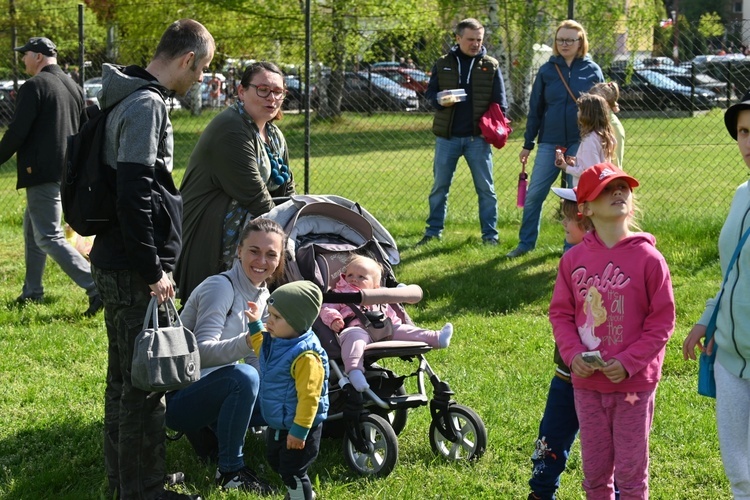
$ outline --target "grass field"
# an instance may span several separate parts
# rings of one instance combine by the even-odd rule
[[[429,412],[425,407],[410,411],[407,427],[399,438],[399,464],[389,477],[382,479],[357,478],[344,464],[339,441],[326,440],[311,472],[320,499],[525,498],[534,441],[553,369],[551,329],[546,315],[562,243],[562,230],[554,220],[553,203],[548,203],[537,250],[514,261],[502,257],[516,243],[520,211],[505,199],[501,208],[500,248],[480,245],[473,198],[453,211],[443,242],[418,248],[411,247],[421,237],[426,206],[422,192],[429,187],[431,140],[425,137],[419,119],[407,127],[397,144],[356,132],[368,128],[367,119],[354,120],[319,128],[325,139],[311,162],[319,172],[311,186],[314,193],[336,192],[337,178],[355,172],[359,181],[343,195],[359,201],[391,231],[401,247],[402,263],[395,268],[400,281],[422,285],[426,299],[408,310],[417,324],[437,328],[449,319],[457,329],[450,348],[427,355],[440,377],[450,382],[458,402],[471,407],[483,417],[489,436],[487,453],[476,463],[448,463],[433,456],[428,442]],[[102,452],[102,422],[106,343],[102,317],[82,318],[87,299],[52,262],[45,275],[46,303],[19,308],[13,304],[23,280],[21,220],[23,193],[0,189],[0,206],[9,203],[19,208],[4,212],[0,223],[0,341],[0,498],[17,499],[62,498],[66,499],[103,498],[105,486]],[[713,401],[697,395],[697,364],[682,361],[681,342],[721,282],[715,241],[734,189],[748,174],[737,155],[724,161],[722,175],[697,202],[695,184],[728,148],[727,144],[688,152],[692,161],[649,163],[647,149],[665,141],[666,155],[686,155],[689,143],[706,143],[698,130],[675,139],[664,131],[666,120],[639,120],[625,123],[627,130],[648,130],[650,135],[636,133],[625,154],[643,185],[636,193],[644,214],[641,226],[653,233],[671,268],[677,305],[677,330],[668,344],[651,439],[651,497],[657,499],[715,499],[731,497],[719,457]],[[254,497],[237,493],[220,493],[213,485],[213,470],[196,462],[185,439],[168,445],[168,468],[188,474],[187,491],[198,491],[207,499]],[[558,498],[581,498],[581,457],[576,443]],[[496,177],[517,176],[518,136],[496,156]],[[263,446],[250,436],[246,448],[246,462],[263,471]],[[285,133],[297,145],[302,132],[290,117]],[[705,120],[704,129],[717,130],[721,114],[693,118]],[[420,176],[398,174],[407,158],[416,158],[408,167],[421,172]],[[372,168],[374,162],[397,169],[392,173]],[[397,190],[381,179],[403,179]],[[664,217],[659,206],[671,204],[670,217]],[[464,172],[455,179],[458,184],[470,183]],[[395,122],[385,126],[405,128]],[[268,477],[280,484],[267,469]]]

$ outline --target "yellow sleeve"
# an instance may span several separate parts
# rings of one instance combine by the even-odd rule
[[[250,339],[252,347],[257,357],[258,356],[262,345],[263,339],[263,332],[258,332],[253,334],[252,334]]]
[[[305,351],[296,358],[291,367],[291,374],[295,381],[298,401],[294,420],[294,424],[305,429],[310,429],[314,421],[317,411],[325,376],[325,372],[322,361],[318,353],[311,351]]]

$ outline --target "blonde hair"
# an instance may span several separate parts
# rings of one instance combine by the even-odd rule
[[[612,81],[604,83],[596,83],[588,92],[594,95],[599,95],[605,99],[612,112],[616,113],[620,110],[618,102],[620,95],[618,83]]]
[[[577,55],[578,58],[583,58],[588,52],[589,46],[586,33],[581,24],[573,20],[565,20],[556,28],[555,35],[557,38],[557,33],[562,29],[572,29],[578,31],[578,36],[580,39],[580,43]],[[556,41],[553,44],[553,54],[556,56],[560,56]]]
[[[603,301],[601,293],[592,285],[587,292],[586,302],[587,302],[594,320],[594,327],[599,326],[605,322],[607,317],[607,312],[603,305]]]
[[[611,161],[614,154],[616,143],[615,134],[609,119],[609,108],[605,99],[601,96],[588,93],[583,93],[577,100],[578,110],[579,108],[578,122],[581,138],[593,133],[595,133],[600,136],[605,157],[604,161]]]
[[[376,279],[374,280],[377,285],[379,285],[382,279],[383,267],[379,262],[372,258],[361,254],[353,254],[347,262],[344,268],[344,272],[353,264],[357,264],[368,269],[372,270],[375,274]]]

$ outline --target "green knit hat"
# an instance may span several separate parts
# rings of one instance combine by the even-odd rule
[[[281,286],[272,293],[267,302],[269,306],[273,306],[276,310],[296,332],[301,334],[309,330],[319,314],[322,301],[322,293],[318,286],[309,281],[295,281]]]

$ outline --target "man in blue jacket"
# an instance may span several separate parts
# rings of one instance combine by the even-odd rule
[[[433,168],[434,182],[429,198],[429,214],[424,236],[417,245],[422,245],[441,237],[447,212],[447,199],[459,157],[464,156],[471,172],[479,203],[479,216],[483,243],[494,245],[498,244],[497,219],[497,200],[494,187],[492,153],[490,144],[483,139],[479,127],[479,120],[492,103],[498,103],[505,114],[507,110],[504,84],[498,61],[488,55],[483,43],[485,28],[475,19],[469,18],[458,23],[456,30],[456,45],[435,62],[425,96],[436,109],[433,124],[433,133],[437,136]],[[458,100],[453,96],[438,98],[438,93],[446,90],[461,90],[465,92],[465,100]]]
[[[56,45],[46,37],[33,37],[24,45],[13,49],[22,53],[26,71],[32,77],[20,87],[13,119],[0,142],[0,164],[6,163],[15,152],[17,156],[17,189],[26,189],[26,206],[23,222],[25,249],[25,279],[21,294],[16,300],[20,305],[29,302],[43,302],[43,276],[48,254],[74,282],[86,291],[90,304],[84,315],[91,316],[101,309],[102,303],[91,276],[89,262],[66,240],[61,224],[62,209],[60,191],[60,184],[68,136],[78,132],[84,105],[83,90],[58,66]]]

